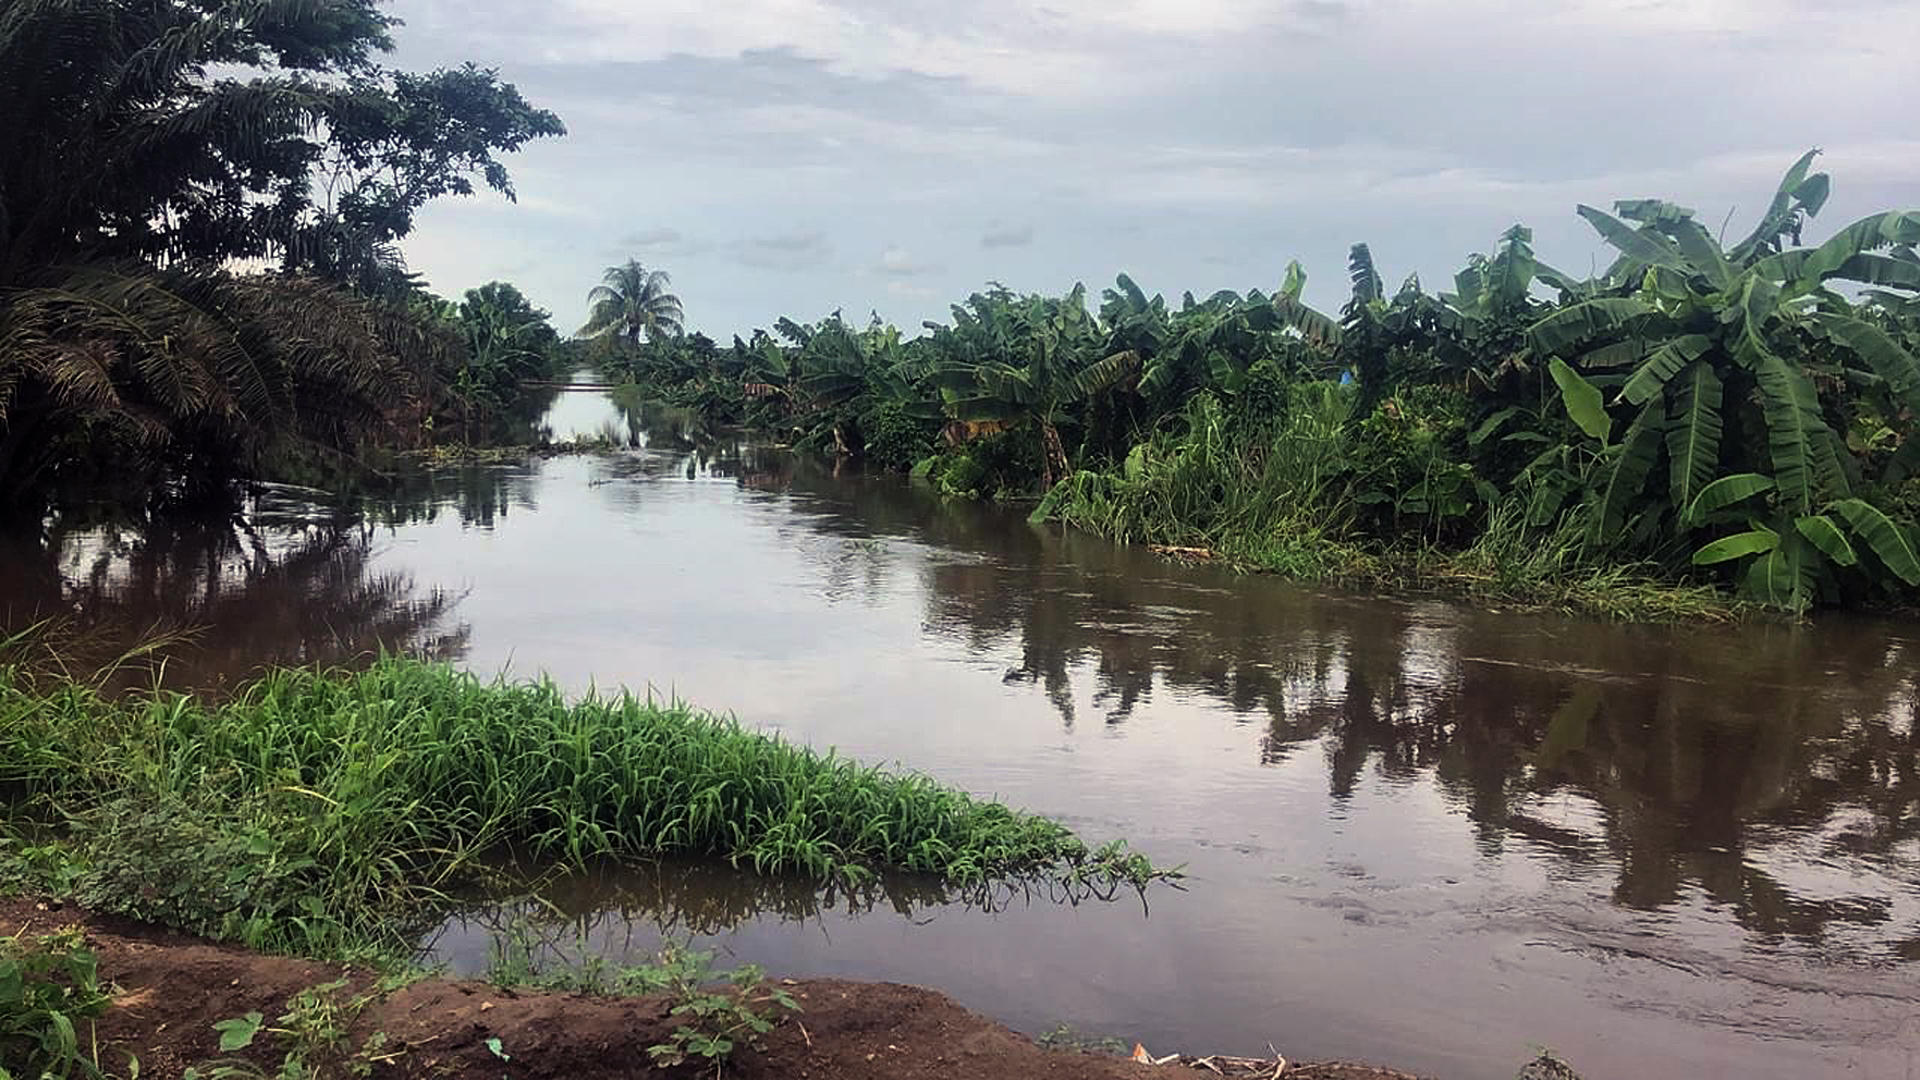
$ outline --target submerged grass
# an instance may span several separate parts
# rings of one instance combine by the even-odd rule
[[[1160,873],[1121,844],[1094,850],[1058,823],[972,797],[917,774],[885,771],[744,729],[732,719],[622,692],[569,701],[551,681],[488,681],[439,665],[389,658],[362,672],[280,670],[218,704],[159,691],[114,700],[81,683],[33,684],[0,667],[0,800],[13,820],[51,823],[80,867],[64,871],[83,903],[266,946],[330,954],[368,942],[375,926],[392,942],[436,907],[444,891],[501,852],[568,863],[672,854],[713,856],[759,872],[860,879],[879,869],[914,871],[959,884],[1024,873],[1145,883]]]

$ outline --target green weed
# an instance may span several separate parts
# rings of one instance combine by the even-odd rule
[[[663,947],[654,964],[626,971],[621,986],[630,992],[666,994],[671,1015],[679,1022],[669,1040],[647,1048],[655,1063],[671,1067],[691,1060],[709,1064],[716,1075],[740,1045],[752,1045],[773,1029],[783,1011],[800,1012],[799,1003],[784,989],[766,982],[759,967],[747,965],[717,976],[711,966],[712,954],[677,945]]]
[[[539,938],[526,920],[514,920],[496,941],[487,979],[498,986],[606,996],[663,995],[677,1026],[669,1039],[648,1049],[655,1063],[669,1067],[696,1060],[712,1066],[717,1073],[739,1045],[750,1045],[773,1028],[783,1011],[799,1011],[800,1006],[787,991],[766,981],[760,968],[749,965],[722,972],[714,969],[712,952],[692,949],[688,943],[665,943],[649,964],[618,967],[580,941],[571,953]]]
[[[1125,1055],[1128,1050],[1128,1042],[1116,1036],[1098,1036],[1083,1032],[1064,1022],[1034,1037],[1034,1043],[1046,1049],[1084,1054]]]
[[[99,981],[97,960],[78,929],[70,929],[28,940],[22,932],[0,940],[0,1080],[37,1080],[77,1078],[104,1080],[109,1076],[100,1065],[97,1043],[91,1036],[95,1021],[105,1013],[111,1002],[111,991]],[[137,1062],[130,1062],[129,1071],[137,1076]],[[90,1034],[83,1046],[82,1029]]]
[[[327,1080],[370,1077],[376,1066],[397,1060],[402,1052],[387,1050],[389,1039],[385,1032],[373,1032],[355,1046],[351,1029],[366,1007],[379,999],[389,989],[385,985],[365,994],[347,995],[348,982],[339,980],[303,989],[286,1003],[285,1011],[270,1024],[258,1011],[214,1023],[222,1055],[232,1055],[254,1048],[263,1034],[272,1041],[272,1054],[280,1059],[277,1069],[270,1072],[252,1061],[234,1055],[202,1063],[185,1071],[184,1080]]]

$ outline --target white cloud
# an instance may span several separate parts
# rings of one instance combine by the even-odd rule
[[[981,0],[957,20],[945,0],[659,0],[395,0],[402,66],[470,59],[498,67],[536,102],[559,111],[574,134],[511,159],[521,205],[489,197],[435,203],[405,249],[443,293],[516,269],[537,300],[569,316],[603,266],[629,254],[670,267],[695,327],[721,336],[777,318],[866,309],[883,296],[903,326],[942,314],[948,295],[996,278],[1019,288],[1066,289],[1076,278],[1103,285],[1120,268],[1171,292],[1272,284],[1290,256],[1307,263],[1310,298],[1337,304],[1347,244],[1365,239],[1397,266],[1438,282],[1515,220],[1534,225],[1543,257],[1575,271],[1602,255],[1572,206],[1640,195],[1668,197],[1741,225],[1764,204],[1781,170],[1809,145],[1825,145],[1835,195],[1814,236],[1870,210],[1920,203],[1920,137],[1910,137],[1911,41],[1920,40],[1920,3],[1897,0],[1075,0]]]
[[[879,274],[892,277],[915,277],[937,272],[942,268],[938,265],[917,261],[904,249],[897,247],[889,247],[883,251],[879,260],[873,269]]]

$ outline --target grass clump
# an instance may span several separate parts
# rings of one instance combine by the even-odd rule
[[[569,701],[551,681],[488,681],[438,665],[388,658],[361,672],[279,670],[219,703],[158,691],[116,700],[78,683],[30,687],[0,668],[0,796],[15,821],[40,821],[59,831],[75,864],[60,870],[85,904],[259,945],[335,956],[379,926],[398,934],[425,919],[452,885],[471,879],[483,857],[501,854],[572,864],[673,854],[714,857],[760,872],[862,880],[881,869],[915,872],[962,884],[1027,873],[1145,883],[1160,872],[1120,844],[1094,850],[1058,823],[972,797],[917,774],[884,771],[747,730],[732,719],[623,692]]]

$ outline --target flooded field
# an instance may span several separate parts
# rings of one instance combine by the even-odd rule
[[[1835,618],[1809,626],[1629,627],[1322,592],[1195,567],[1028,524],[1019,509],[946,502],[905,482],[713,438],[662,416],[624,417],[595,395],[566,394],[555,408],[557,436],[618,421],[643,445],[634,451],[424,473],[362,513],[319,512],[300,492],[270,492],[242,523],[144,533],[79,528],[4,554],[0,607],[207,627],[177,678],[215,684],[270,661],[341,660],[384,646],[420,649],[484,672],[548,673],[573,689],[622,684],[736,713],[748,724],[872,762],[896,762],[1187,866],[1186,885],[1106,900],[1009,889],[957,896],[905,879],[849,894],[680,863],[548,882],[543,905],[476,906],[422,943],[460,971],[484,969],[500,933],[531,923],[549,941],[622,957],[686,934],[776,973],[923,982],[1030,1033],[1060,1026],[1176,1049],[1367,1059],[1449,1078],[1505,1078],[1540,1045],[1562,1052],[1588,1076],[1909,1077],[1920,1067],[1920,667],[1910,626]]]

